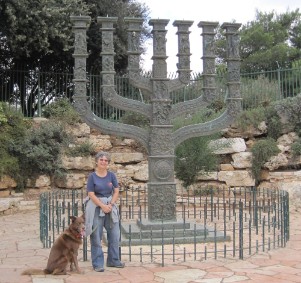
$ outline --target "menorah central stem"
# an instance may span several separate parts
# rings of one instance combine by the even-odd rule
[[[157,19],[159,20],[152,20],[148,23],[153,26],[153,78],[151,79],[152,91],[151,102],[152,112],[150,126],[149,163],[148,201],[148,219],[151,221],[176,221],[176,186],[174,176],[174,147],[172,139],[172,125],[170,120],[171,102],[169,91],[169,86],[167,77],[166,50],[166,32],[165,28],[169,21]]]

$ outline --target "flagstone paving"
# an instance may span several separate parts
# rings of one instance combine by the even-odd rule
[[[21,275],[22,271],[28,267],[45,269],[50,249],[44,249],[39,238],[39,217],[37,209],[20,213],[0,216],[0,283],[92,283],[96,282],[125,283],[217,283],[244,282],[244,283],[255,282],[284,283],[301,282],[301,212],[292,209],[290,217],[290,239],[285,248],[279,248],[247,257],[243,260],[232,258],[214,260],[210,259],[202,261],[193,261],[178,263],[168,263],[163,267],[154,263],[126,262],[126,267],[122,269],[106,268],[104,273],[93,272],[90,261],[80,261],[80,266],[84,274],[70,274],[62,276],[47,275],[43,276],[27,276]]]

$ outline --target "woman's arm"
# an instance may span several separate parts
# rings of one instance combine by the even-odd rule
[[[112,209],[112,208],[111,204],[105,204],[96,196],[94,192],[88,192],[88,195],[92,201],[93,201],[95,205],[99,206],[103,211],[105,213],[110,213]]]
[[[116,203],[119,197],[119,188],[117,187],[113,189],[115,190],[114,191],[112,197],[111,203],[112,205]]]

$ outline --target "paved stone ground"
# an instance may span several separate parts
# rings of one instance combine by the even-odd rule
[[[290,239],[285,248],[281,248],[254,255],[243,260],[235,259],[211,259],[195,262],[194,261],[176,264],[168,263],[163,267],[155,264],[142,264],[138,262],[126,262],[126,267],[122,269],[106,268],[104,273],[93,272],[90,261],[79,261],[84,274],[71,274],[64,276],[24,276],[20,273],[28,267],[45,269],[50,249],[44,249],[39,239],[39,220],[38,209],[30,211],[0,216],[0,283],[90,283],[99,282],[122,283],[156,283],[160,282],[169,283],[202,283],[259,282],[283,283],[301,282],[301,213],[292,210],[290,217]]]

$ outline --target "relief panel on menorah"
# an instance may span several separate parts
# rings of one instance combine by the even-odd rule
[[[204,45],[203,49],[204,51],[204,55],[209,56],[215,56],[215,44],[214,39],[210,38],[209,38],[205,36],[204,41]]]
[[[165,36],[166,32],[161,32],[155,31],[154,34],[154,41],[153,39],[154,45],[154,54],[159,55],[166,55],[166,40]]]
[[[86,84],[86,82],[75,82],[74,89],[74,91],[75,95],[86,96],[87,89]]]
[[[102,55],[102,65],[103,71],[108,70],[114,70],[114,59],[112,55]]]
[[[114,50],[113,42],[113,38],[112,34],[108,32],[104,32],[102,35],[102,52],[112,52],[113,48]]]
[[[134,66],[139,68],[139,64],[140,60],[139,56],[133,55],[129,55],[128,58],[128,63],[129,67],[133,67]]]
[[[158,81],[154,81],[153,84],[153,90],[154,98],[157,99],[169,99],[168,85],[168,81],[164,80],[160,80]]]
[[[177,65],[178,68],[181,69],[189,69],[190,65],[190,60],[189,56],[181,56],[179,59],[179,63]]]
[[[209,76],[207,75],[204,80],[204,87],[212,88],[216,87],[216,82],[215,75],[212,76],[212,75]]]
[[[103,73],[102,76],[102,81],[104,85],[114,85],[114,76],[110,73]]]
[[[151,220],[162,220],[160,219],[169,220],[175,220],[175,215],[176,209],[175,211],[176,195],[176,186],[174,185],[164,184],[156,185],[148,184],[148,191],[149,211],[150,209],[149,215],[151,216]]]
[[[228,62],[228,81],[240,81],[240,66],[238,62]]]
[[[73,97],[74,99],[74,105],[76,109],[81,116],[85,116],[86,117],[90,115],[89,113],[90,111],[90,107],[85,98],[79,98],[75,96]]]
[[[228,114],[233,117],[237,116],[238,113],[241,112],[242,106],[242,100],[240,99],[238,99],[230,102],[227,108],[227,110]]]
[[[74,73],[74,77],[78,79],[86,79],[86,57],[81,57],[83,58],[77,58],[76,62],[75,60]]]
[[[154,154],[158,154],[173,155],[174,153],[174,146],[173,146],[171,130],[168,128],[162,127],[164,128],[160,128],[152,129],[152,135],[151,133],[150,143],[151,153]]]
[[[189,38],[188,34],[184,34],[182,35],[181,36],[179,42],[179,52],[182,56],[182,54],[186,55],[190,55],[190,47]]]
[[[153,65],[153,75],[157,78],[164,78],[166,77],[167,69],[167,65],[164,59],[156,59],[155,63]]]
[[[229,83],[228,85],[229,93],[231,94],[231,98],[239,98],[241,97],[240,90],[240,84],[235,82],[236,83]]]
[[[86,31],[82,31],[84,32],[76,32],[75,35],[75,53],[78,54],[87,53],[86,35]]]
[[[155,158],[150,158],[149,163],[149,177],[152,182],[173,182],[174,180],[174,172],[173,168],[174,164],[173,157],[169,158],[159,158],[161,159]]]
[[[240,57],[239,50],[239,37],[237,36],[233,36],[229,42],[228,53],[229,51],[229,57],[233,57],[238,58]]]
[[[139,43],[139,33],[138,33],[134,31],[133,33],[132,31],[131,38],[128,42],[128,51],[137,52],[138,50],[138,53],[140,48]]]
[[[213,58],[205,58],[203,62],[204,75],[209,74],[215,74],[215,59]]]
[[[171,109],[171,104],[169,103],[167,103],[153,102],[153,124],[158,125],[170,125],[170,120],[169,116]]]

